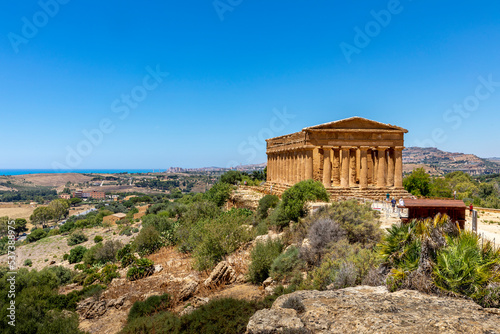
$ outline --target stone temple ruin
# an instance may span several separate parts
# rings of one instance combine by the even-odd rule
[[[267,180],[265,184],[267,192],[280,194],[287,188],[300,181],[310,179],[321,181],[332,197],[336,199],[353,198],[362,198],[381,199],[387,193],[397,198],[402,197],[406,198],[411,195],[403,189],[402,180],[402,152],[404,148],[404,135],[408,130],[392,125],[378,122],[359,117],[353,117],[341,120],[304,128],[299,132],[273,138],[267,139]]]

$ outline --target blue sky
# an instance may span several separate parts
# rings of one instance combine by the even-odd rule
[[[408,128],[405,146],[434,146],[444,150],[473,153],[483,157],[500,156],[498,129],[500,122],[500,3],[493,1],[462,2],[450,1],[306,1],[211,0],[207,1],[105,1],[44,0],[38,1],[5,1],[0,4],[0,134],[0,168],[151,168],[219,166],[265,162],[264,138],[299,131],[304,127],[354,116],[359,116]]]

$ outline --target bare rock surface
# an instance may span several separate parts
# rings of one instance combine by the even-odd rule
[[[274,303],[271,309],[258,311],[251,318],[247,327],[247,334],[291,332],[289,330],[305,333],[417,333],[421,334],[434,333],[500,333],[500,315],[497,309],[485,309],[471,301],[455,298],[426,295],[416,291],[404,290],[391,293],[384,287],[359,286],[333,291],[298,291],[291,294],[280,296]],[[302,303],[305,309],[300,312],[290,308],[283,308],[284,303],[292,296],[296,296]]]
[[[204,281],[204,285],[207,286],[215,285],[215,286],[219,285],[223,283],[233,283],[236,279],[236,274],[234,270],[227,261],[220,261],[217,265],[213,270],[208,278]]]

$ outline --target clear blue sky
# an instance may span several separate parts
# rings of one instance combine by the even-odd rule
[[[261,1],[257,0],[183,1],[125,1],[1,1],[0,8],[0,157],[0,168],[50,168],[55,165],[76,168],[151,168],[219,166],[265,162],[264,142],[259,139],[299,131],[304,127],[354,116],[359,116],[408,128],[405,146],[432,145],[444,150],[474,153],[483,157],[500,156],[498,129],[500,122],[500,3],[496,1],[365,1]],[[101,138],[94,130],[94,144],[87,140],[82,131],[92,131],[108,120]],[[150,74],[158,68],[163,76],[156,74],[157,82]],[[466,109],[452,109],[455,104],[466,105]],[[80,157],[69,156],[69,150],[75,150]]]

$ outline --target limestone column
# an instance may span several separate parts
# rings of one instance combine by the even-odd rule
[[[402,153],[404,147],[395,147],[394,150],[394,158],[395,162],[394,175],[394,187],[399,188],[403,188],[402,176],[403,172]]]
[[[272,180],[272,164],[273,158],[272,154],[268,154],[267,172],[267,182],[271,182]]]
[[[283,183],[283,170],[284,172],[283,165],[283,153],[281,152],[279,152],[278,157],[278,181],[279,183]]]
[[[333,186],[337,186],[336,187],[340,186],[340,152],[339,147],[333,147],[332,152],[332,172]]]
[[[290,184],[291,174],[292,169],[290,167],[290,152],[286,152],[286,184]]]
[[[301,176],[300,181],[306,180],[307,179],[306,172],[306,163],[307,158],[306,153],[305,151],[300,151],[300,174]]]
[[[374,185],[378,185],[378,179],[377,181],[378,171],[378,152],[375,147],[372,149],[373,159],[373,183]]]
[[[360,189],[366,189],[368,184],[368,170],[367,157],[367,153],[368,147],[364,146],[361,146],[360,149]]]
[[[349,187],[349,160],[350,148],[348,147],[342,147],[341,150],[341,187],[345,188]]]
[[[331,187],[331,168],[332,166],[330,157],[331,153],[331,148],[329,147],[323,147],[323,161],[324,159],[323,168],[323,185],[327,188]]]
[[[369,185],[372,184],[374,184],[373,179],[373,154],[371,150],[370,149],[367,153],[367,175],[368,173],[367,179]]]
[[[393,149],[389,149],[388,151],[388,155],[387,162],[388,163],[387,170],[387,186],[389,187],[393,187],[394,185],[394,174],[395,170],[394,157],[394,151]]]
[[[307,150],[306,153],[305,173],[305,178],[308,179],[313,179],[313,151],[311,150]]]
[[[355,187],[356,185],[356,149],[352,149],[351,151],[350,149],[349,169],[349,187]]]
[[[355,180],[356,182],[360,182],[360,177],[361,159],[361,151],[358,146],[358,148],[355,150],[356,154],[356,169]]]
[[[384,188],[386,185],[385,179],[386,167],[386,151],[387,147],[384,147],[380,146],[382,147],[377,147],[378,153],[378,169],[377,180],[377,184],[379,188]]]
[[[295,169],[294,167],[295,173],[295,183],[297,183],[301,181],[302,180],[301,173],[301,152],[299,151],[295,151],[294,154],[294,159]]]

